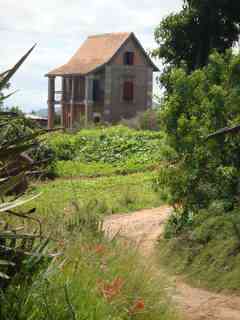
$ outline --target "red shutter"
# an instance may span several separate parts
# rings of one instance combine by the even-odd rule
[[[134,54],[135,53],[131,52],[129,54],[129,65],[134,65]]]
[[[124,82],[123,93],[123,99],[126,101],[133,101],[134,91],[134,86],[132,81],[126,81]]]

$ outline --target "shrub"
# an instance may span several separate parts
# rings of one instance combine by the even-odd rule
[[[223,203],[214,203],[208,210],[204,209],[191,216],[191,219],[182,223],[171,217],[165,229],[165,239],[160,241],[161,263],[165,263],[169,271],[172,269],[175,273],[184,273],[187,278],[196,284],[217,290],[222,289],[239,290],[240,286],[240,239],[239,235],[240,227],[239,208],[226,214]],[[181,215],[177,217],[181,219]],[[181,228],[180,232],[177,231]]]
[[[239,122],[240,118],[239,106],[240,92],[240,79],[237,70],[240,57],[228,52],[225,56],[216,53],[211,55],[209,65],[201,70],[197,70],[189,75],[182,69],[176,69],[172,71],[169,84],[171,88],[162,106],[161,121],[167,134],[166,140],[174,152],[174,159],[161,171],[157,182],[168,194],[168,199],[170,203],[182,208],[184,212],[196,212],[200,209],[206,208],[214,201],[224,201],[225,211],[229,211],[238,206],[240,164],[238,155],[240,146],[240,137],[220,137],[210,140],[205,139],[209,134],[223,127],[231,126]]]
[[[126,126],[132,129],[139,130],[145,130],[158,131],[161,129],[160,127],[159,110],[155,109],[150,109],[146,111],[138,113],[134,118],[128,119],[122,119],[121,124]]]
[[[75,134],[68,134],[56,133],[49,135],[46,141],[46,145],[53,150],[57,165],[56,171],[58,175],[69,176],[75,175],[80,176],[93,176],[117,174],[126,174],[156,168],[161,160],[161,151],[164,145],[164,136],[161,132],[137,131],[121,126],[115,126],[117,127],[82,130]]]
[[[35,249],[35,244],[39,239],[42,240],[41,225],[37,218],[31,216],[35,211],[35,207],[23,212],[19,207],[35,198],[36,197],[23,197],[22,195],[25,190],[27,176],[31,173],[35,163],[26,153],[35,146],[35,138],[44,132],[37,131],[30,126],[26,125],[26,121],[18,113],[0,111],[0,195],[1,199],[0,210],[0,214],[1,218],[0,223],[0,282],[1,296],[0,294],[1,306],[4,302],[4,293],[8,287],[14,283],[19,284],[25,281],[30,281],[32,274],[43,257],[42,252],[48,242],[38,244]],[[19,61],[13,68],[0,75],[0,90],[5,86],[34,48],[32,48]],[[31,220],[37,222],[40,226],[38,233],[23,233],[22,228],[17,227],[19,217],[22,220]],[[17,197],[10,196],[13,192],[17,193]],[[0,100],[2,101],[6,99],[2,94]]]

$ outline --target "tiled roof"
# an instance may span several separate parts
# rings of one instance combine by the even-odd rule
[[[107,63],[114,55],[129,37],[130,37],[131,33],[110,33],[108,34],[96,35],[88,37],[87,39],[70,60],[68,63],[60,67],[49,72],[46,76],[71,75],[78,74],[83,75],[87,74],[93,71],[99,67]]]

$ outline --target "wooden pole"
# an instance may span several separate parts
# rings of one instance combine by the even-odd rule
[[[72,88],[71,97],[70,112],[70,127],[71,131],[73,129],[74,119],[74,112],[75,96],[75,79],[73,76],[72,81]]]
[[[54,127],[54,114],[55,96],[55,77],[48,77],[48,129],[53,129]]]
[[[88,76],[85,76],[85,127],[87,127],[88,123],[88,97],[89,85],[89,81]]]
[[[93,96],[93,81],[94,77],[93,75],[89,75],[85,77],[85,126],[87,126],[91,118],[92,114]]]
[[[66,78],[64,77],[62,77],[62,88],[61,105],[61,126],[65,128],[66,127],[65,118],[65,107],[64,105],[66,101],[65,102],[66,98]]]

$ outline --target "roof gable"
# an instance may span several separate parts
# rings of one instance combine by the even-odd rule
[[[128,38],[117,51],[113,57],[111,58],[109,62],[112,62],[114,59],[120,52],[123,46],[124,47],[130,41],[132,41],[134,45],[139,51],[143,58],[146,62],[150,66],[153,68],[153,71],[158,72],[159,70],[159,69],[153,62],[143,47],[140,42],[137,38],[134,33],[131,33],[129,37]]]
[[[49,72],[47,76],[79,75],[85,75],[92,72],[110,62],[127,40],[131,37],[133,37],[139,47],[147,58],[149,62],[153,67],[154,71],[158,71],[157,67],[153,63],[146,53],[141,45],[133,33],[111,33],[107,34],[89,36],[87,39],[77,51],[67,64],[60,67]]]

